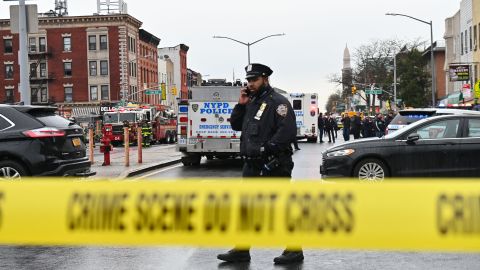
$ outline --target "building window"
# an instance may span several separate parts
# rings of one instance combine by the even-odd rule
[[[101,61],[100,62],[100,75],[108,75],[108,61],[103,60]]]
[[[96,36],[89,36],[88,38],[89,46],[89,50],[96,50]]]
[[[64,87],[64,90],[65,102],[73,102],[73,87]]]
[[[107,85],[102,85],[101,88],[101,99],[104,100],[109,100],[109,86]]]
[[[46,52],[46,38],[44,37],[40,37],[39,40],[39,52]]]
[[[5,78],[8,79],[13,79],[14,72],[13,68],[13,64],[6,64],[5,67]]]
[[[134,38],[130,37],[129,38],[129,51],[134,52],[136,52],[136,40]]]
[[[41,88],[41,102],[43,103],[47,103],[48,101],[48,95],[47,88]]]
[[[464,53],[464,41],[463,32],[461,32],[461,39],[460,37],[461,41],[461,55],[465,54]]]
[[[47,77],[47,69],[46,71],[47,66],[46,63],[40,63],[40,77],[44,78]]]
[[[474,51],[478,50],[477,49],[477,26],[475,25],[473,29],[474,29],[473,32],[473,41]]]
[[[36,46],[36,38],[29,38],[29,51],[31,52],[35,52],[37,51]]]
[[[66,52],[70,52],[71,50],[71,37],[64,37],[63,40],[63,50]]]
[[[13,44],[12,39],[4,39],[4,53],[13,53]]]
[[[473,47],[472,31],[472,27],[470,25],[469,32],[469,37],[470,51],[472,51]]]
[[[39,91],[38,93],[38,88],[31,88],[31,102],[34,103],[38,103],[39,101],[39,96],[38,98]]]
[[[99,36],[100,40],[100,50],[106,50],[108,49],[108,45],[107,36],[105,35],[101,35]]]
[[[90,100],[94,101],[98,100],[98,87],[96,86],[90,86]]]
[[[64,62],[64,76],[72,76],[72,63],[70,62]]]
[[[97,62],[95,61],[89,61],[89,75],[92,76],[97,76]]]
[[[36,78],[37,76],[37,64],[35,63],[31,63],[30,66],[30,78]]]
[[[464,40],[465,48],[464,46],[465,51],[465,54],[468,54],[468,32],[466,29],[464,34],[465,42]]]
[[[6,91],[6,101],[5,99],[6,103],[12,103],[14,102],[14,98],[13,94],[14,90],[12,89],[8,89],[4,90]]]

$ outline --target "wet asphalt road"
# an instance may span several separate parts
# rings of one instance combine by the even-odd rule
[[[123,270],[130,269],[227,269],[231,270],[258,269],[400,269],[480,269],[480,254],[431,253],[423,252],[386,252],[364,251],[310,250],[305,250],[305,261],[301,264],[287,266],[275,266],[272,262],[273,258],[281,253],[281,249],[255,249],[251,251],[252,259],[251,263],[235,264],[222,263],[215,258],[217,254],[226,251],[229,247],[218,249],[211,249],[191,247],[159,247],[137,248],[102,247],[14,247],[6,246],[0,248],[0,269],[86,269],[90,270],[101,269]],[[184,167],[180,165],[168,167],[161,170],[140,176],[153,181],[160,181],[174,178],[179,179],[194,177],[200,177],[206,179],[213,177],[241,177],[241,161],[220,161],[216,160],[208,161],[204,158],[200,167]],[[319,168],[321,157],[320,153],[333,144],[314,144],[300,143],[301,150],[294,153],[295,168],[293,172],[293,179],[297,181],[304,179],[320,179]]]

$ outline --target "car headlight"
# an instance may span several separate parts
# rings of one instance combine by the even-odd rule
[[[348,156],[354,153],[356,151],[353,149],[342,149],[344,150],[339,150],[327,153],[326,156],[329,157],[335,157],[344,156]]]

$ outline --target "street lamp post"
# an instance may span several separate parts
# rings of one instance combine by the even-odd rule
[[[246,43],[229,37],[221,36],[213,36],[213,38],[217,38],[228,39],[233,41],[244,45],[247,46],[248,50],[248,64],[250,64],[250,46],[255,44],[265,39],[276,36],[283,36],[286,34],[284,33],[280,34],[275,34],[267,36],[264,37],[260,39],[250,43],[251,42]]]
[[[430,30],[431,44],[430,48],[431,58],[431,67],[432,87],[432,107],[435,107],[436,102],[435,101],[436,85],[435,64],[434,60],[433,37],[433,25],[432,21],[428,22],[408,15],[396,13],[387,13],[384,15],[391,16],[401,16],[405,17],[421,22],[430,26]]]

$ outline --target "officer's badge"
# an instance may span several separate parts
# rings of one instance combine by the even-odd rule
[[[199,107],[199,105],[197,104],[192,104],[192,109],[194,112],[198,112],[197,111]]]
[[[281,104],[277,107],[276,111],[280,116],[284,117],[286,116],[288,112],[288,108],[287,105],[283,104]]]
[[[262,103],[254,118],[254,119],[259,120],[260,120],[267,106],[267,103]]]
[[[247,72],[248,72],[252,71],[252,67],[253,67],[251,64],[247,66]]]

